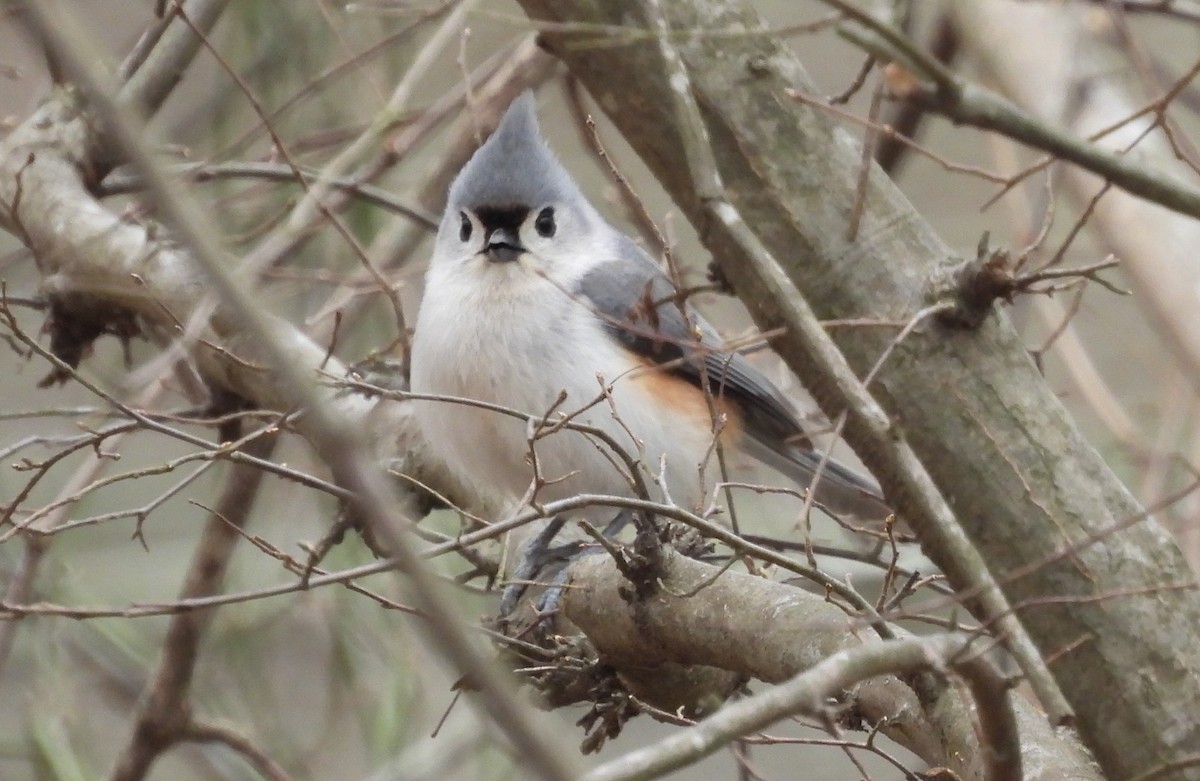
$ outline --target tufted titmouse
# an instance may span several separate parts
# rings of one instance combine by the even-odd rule
[[[517,499],[526,494],[537,474],[543,482],[535,499],[543,503],[584,493],[632,495],[625,462],[614,457],[611,448],[585,432],[563,428],[536,440],[529,421],[574,412],[597,399],[606,385],[612,392],[571,420],[600,429],[638,460],[650,486],[662,471],[670,500],[689,509],[704,505],[719,474],[713,448],[715,435],[807,487],[820,460],[783,394],[744,357],[725,348],[716,332],[676,294],[675,286],[645,251],[608,223],[587,200],[547,146],[538,127],[533,96],[528,91],[514,102],[491,137],[477,150],[451,186],[428,272],[411,355],[411,384],[414,392],[472,399],[527,413],[526,419],[451,401],[425,401],[419,418],[428,443],[448,465],[490,493]],[[874,481],[830,459],[815,488],[817,500],[836,513],[878,521],[889,512]]]

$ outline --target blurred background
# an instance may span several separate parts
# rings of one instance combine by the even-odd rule
[[[1120,267],[1102,273],[1113,286],[1138,290],[1132,297],[1092,284],[1019,299],[1007,308],[1065,406],[1135,494],[1174,530],[1194,566],[1200,559],[1200,529],[1194,496],[1175,497],[1193,479],[1200,454],[1200,407],[1193,370],[1183,369],[1170,327],[1196,321],[1193,226],[1186,220],[1107,192],[1096,209],[1088,204],[1102,184],[1052,166],[1028,176],[993,203],[1003,181],[1043,157],[999,137],[928,117],[917,137],[934,157],[908,151],[892,172],[898,185],[956,252],[971,257],[983,234],[1036,267],[1054,258],[1065,268],[1096,264],[1111,255],[1140,269],[1135,280]],[[317,169],[358,143],[366,144],[355,165],[379,161],[377,184],[416,211],[437,216],[447,176],[457,169],[473,130],[471,85],[527,50],[532,28],[515,2],[291,1],[240,0],[231,4],[212,40],[219,57],[203,52],[154,124],[164,161],[213,165],[279,161],[278,151],[243,90],[224,69],[233,68],[294,160]],[[238,603],[218,610],[202,646],[193,696],[197,713],[235,726],[298,779],[518,778],[495,731],[450,689],[455,677],[425,647],[408,616],[341,587]],[[83,609],[172,602],[227,465],[183,460],[191,449],[145,430],[67,454],[42,473],[33,468],[114,419],[108,405],[75,383],[41,389],[49,365],[15,347],[0,352],[0,503],[12,502],[39,475],[16,517],[38,512],[56,529],[36,555],[20,535],[0,542],[0,583],[30,575],[30,600]],[[1164,94],[1200,58],[1200,24],[1156,14],[1116,13],[1111,3],[962,2],[953,66],[1060,124],[1087,132],[1110,124]],[[130,731],[130,713],[163,641],[169,617],[32,617],[0,625],[0,779],[85,779],[104,776]],[[315,230],[263,276],[259,301],[327,340],[340,311],[336,353],[351,364],[395,343],[404,326],[337,231]],[[769,27],[784,35],[809,73],[818,100],[842,94],[854,84],[866,57],[837,34],[829,8],[816,0],[754,0]],[[351,200],[341,219],[395,285],[408,324],[414,320],[431,233],[426,225],[364,200]],[[242,255],[289,215],[301,192],[293,183],[230,175],[192,186],[223,227],[228,248]],[[561,66],[540,71],[540,114],[552,145],[589,194],[619,226],[638,232],[585,135]],[[82,364],[83,374],[134,406],[179,411],[190,407],[154,343],[105,338]],[[337,509],[333,500],[268,476],[248,528],[276,550],[298,557],[325,534]],[[655,181],[584,93],[578,105],[596,118],[601,140],[674,246],[692,281],[702,282],[709,257]],[[900,770],[871,753],[797,744],[749,748],[751,764],[765,778],[904,777]],[[8,11],[0,11],[0,134],[26,119],[51,87],[42,56]],[[147,0],[63,1],[119,61],[154,17]],[[258,778],[257,772],[226,748],[188,745],[167,752],[148,776],[157,779]],[[235,554],[225,590],[242,593],[295,579],[264,551],[244,543]],[[0,234],[0,276],[10,296],[36,296],[40,282],[36,265],[16,239]],[[770,532],[795,534],[797,501],[779,497],[748,501],[739,511]],[[1195,183],[1186,142],[1179,156],[1153,132],[1131,154]],[[732,337],[751,327],[738,302],[708,293],[697,302]],[[950,3],[913,2],[910,34],[926,44],[937,36]],[[642,717],[589,762],[607,759],[671,730]],[[1194,136],[1200,94],[1185,84],[1169,107],[1177,138]],[[370,550],[350,534],[323,563],[336,570],[373,560]],[[285,438],[273,458],[299,470],[324,474],[302,441]],[[672,778],[738,777],[736,763],[726,751]],[[574,746],[580,709],[543,714],[545,729]],[[831,557],[821,565],[869,592],[874,572]],[[838,111],[863,118],[879,76],[876,70]],[[461,590],[467,615],[491,615],[496,599],[474,587]],[[134,194],[110,197],[110,208],[140,220],[153,211]],[[803,392],[770,355],[756,358],[805,405]],[[801,725],[779,725],[771,734],[791,741],[826,737]],[[1183,297],[1175,307],[1144,293],[1156,281]],[[458,529],[451,513],[437,513],[424,523],[448,534]],[[391,115],[380,114],[407,77],[412,90]],[[45,314],[18,309],[23,328],[36,335]],[[378,575],[362,584],[395,598],[393,578]],[[818,527],[817,542],[845,545],[837,528]],[[435,564],[448,578],[470,569],[462,560]],[[964,10],[978,4],[1001,14],[1002,25]],[[862,139],[864,126],[845,119],[845,132]],[[897,108],[884,103],[880,121],[893,121]],[[914,550],[904,560],[927,570]],[[912,757],[888,749],[915,770]]]

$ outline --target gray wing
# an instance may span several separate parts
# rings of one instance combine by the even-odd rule
[[[575,292],[592,306],[606,329],[632,351],[702,388],[706,380],[713,394],[733,401],[741,412],[747,436],[742,449],[806,487],[820,461],[790,405],[777,387],[742,355],[722,348],[720,336],[685,302],[686,320],[674,285],[644,250],[622,235],[618,247],[619,257],[588,272],[580,281]],[[874,481],[831,459],[826,462],[816,498],[835,512],[879,520],[889,512]],[[701,331],[699,343],[688,327],[688,320]]]

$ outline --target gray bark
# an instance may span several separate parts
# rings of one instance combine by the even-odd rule
[[[851,617],[822,597],[764,578],[727,571],[716,577],[716,568],[668,552],[662,572],[662,587],[651,599],[627,600],[619,593],[626,582],[609,556],[588,556],[572,566],[563,606],[567,617],[583,631],[606,661],[616,666],[631,689],[654,701],[672,664],[709,666],[780,684],[841,652],[880,642],[859,618]],[[992,734],[977,735],[971,708],[978,707],[956,687],[925,687],[919,697],[903,680],[890,676],[862,680],[849,690],[844,701],[868,723],[882,724],[880,731],[933,765],[945,764],[960,778],[984,778],[987,750],[1008,751],[1011,747],[990,744]],[[1055,734],[1037,710],[1014,692],[1007,697],[1018,726],[1023,777],[1032,781],[1049,781],[1062,778],[1091,779],[1099,777],[1085,751],[1070,734]]]

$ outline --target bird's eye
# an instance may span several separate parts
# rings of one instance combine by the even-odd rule
[[[460,240],[464,242],[470,239],[472,232],[472,225],[469,218],[465,212],[460,212],[461,223],[460,224]]]
[[[536,217],[534,225],[537,232],[540,236],[547,238],[552,237],[556,231],[556,225],[553,207],[546,207],[541,210]]]

